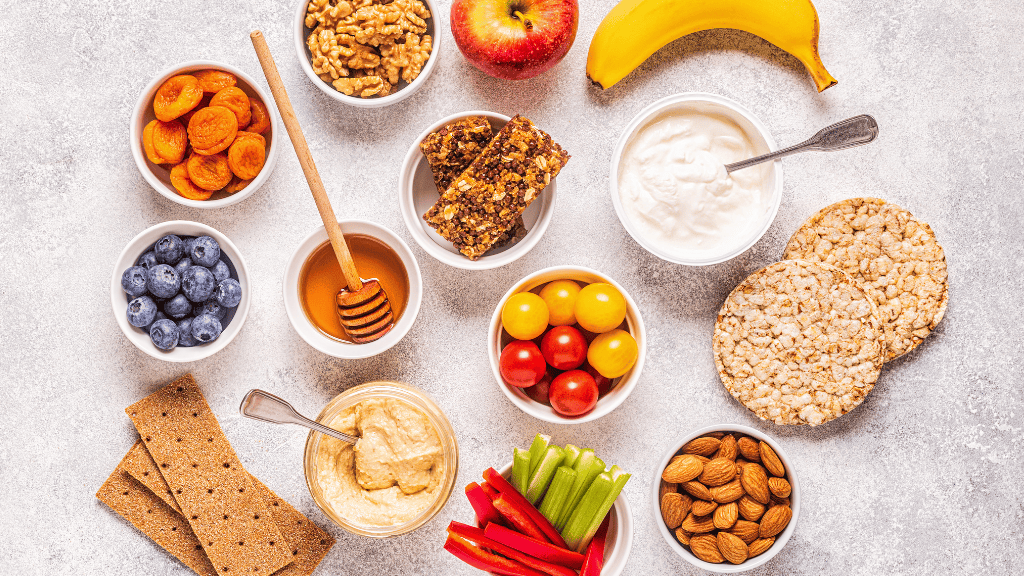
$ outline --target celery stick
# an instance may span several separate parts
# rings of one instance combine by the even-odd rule
[[[612,489],[615,482],[609,472],[604,472],[597,476],[572,514],[565,528],[561,534],[570,550],[577,550],[594,517]]]
[[[624,472],[617,466],[613,466],[610,472],[613,482],[613,486],[598,509],[584,533],[580,542],[576,545],[575,550],[582,553],[589,544],[598,530],[606,515],[608,514],[616,499],[631,476],[631,475]],[[568,545],[572,548],[574,547],[566,539]]]
[[[524,495],[532,504],[537,505],[541,500],[564,457],[564,450],[557,446],[551,445],[547,449],[529,480],[527,491]],[[532,454],[531,455],[531,468],[534,468]]]
[[[575,465],[582,451],[580,448],[570,444],[565,446],[564,449],[566,454],[563,462],[563,466],[569,466],[575,470]]]
[[[530,462],[530,466],[529,475],[532,477],[537,468],[540,464],[550,443],[551,439],[549,435],[537,433],[529,450]]]
[[[576,477],[576,472],[570,466],[564,465],[558,468],[547,492],[539,509],[542,515],[550,521],[555,520],[555,515],[560,512]]]
[[[577,475],[575,483],[560,515],[559,521],[554,527],[560,531],[564,530],[572,513],[577,507],[596,477],[604,471],[605,465],[603,461],[595,456],[592,449],[584,449],[581,454],[576,467]]]
[[[516,490],[525,496],[530,475],[530,452],[515,447],[512,472],[511,477],[511,483]]]

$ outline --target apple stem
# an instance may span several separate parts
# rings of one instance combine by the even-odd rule
[[[519,10],[514,11],[514,15],[521,20],[522,20],[527,30],[532,30],[533,25],[531,21],[523,15]]]

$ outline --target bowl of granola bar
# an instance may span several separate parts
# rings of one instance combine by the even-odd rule
[[[436,0],[300,0],[293,25],[295,46],[301,67],[312,82],[331,98],[352,106],[371,108],[387,106],[405,99],[424,84],[434,68],[442,37],[436,24],[438,9]]]
[[[435,258],[454,267],[472,270],[492,269],[513,262],[531,250],[541,239],[552,217],[556,192],[556,177],[570,156],[548,135],[523,116],[510,117],[487,111],[470,111],[449,116],[428,127],[414,142],[406,156],[399,178],[399,205],[409,232],[422,249]]]

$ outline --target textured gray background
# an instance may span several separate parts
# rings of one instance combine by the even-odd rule
[[[354,537],[330,525],[308,496],[301,470],[302,432],[238,419],[236,405],[248,388],[262,387],[293,400],[299,409],[313,415],[336,393],[373,378],[407,380],[434,395],[457,429],[462,458],[458,486],[474,480],[485,467],[501,464],[540,430],[561,442],[590,446],[636,475],[626,488],[637,528],[627,574],[694,573],[656,533],[648,491],[655,463],[680,434],[721,421],[750,424],[776,437],[794,460],[806,500],[793,540],[760,574],[1019,574],[1024,518],[1020,452],[1024,447],[1020,278],[1024,272],[1021,190],[1024,10],[1016,0],[910,2],[819,0],[822,58],[840,84],[820,95],[798,61],[756,37],[724,30],[696,34],[668,45],[613,90],[601,94],[583,78],[588,42],[613,0],[584,0],[577,42],[563,63],[539,78],[516,84],[490,79],[465,63],[447,26],[447,0],[440,16],[445,43],[433,77],[421,93],[386,110],[364,111],[328,100],[301,72],[291,44],[292,1],[155,1],[129,3],[86,0],[75,2],[3,2],[0,9],[0,345],[2,360],[3,439],[0,445],[0,555],[4,574],[185,574],[189,571],[93,498],[94,493],[136,437],[123,408],[188,370],[194,373],[248,470],[339,538],[318,574],[474,574],[441,549],[448,520],[470,520],[472,511],[458,491],[440,516],[414,534],[383,542]],[[344,217],[373,219],[412,243],[395,201],[399,164],[418,132],[442,116],[471,108],[526,114],[571,151],[550,229],[532,253],[504,269],[472,273],[445,267],[414,246],[426,283],[423,307],[414,328],[398,346],[375,359],[345,362],[315,352],[294,334],[284,311],[280,286],[287,258],[319,220],[287,139],[276,172],[254,198],[217,212],[186,209],[157,195],[139,175],[129,151],[128,121],[139,92],[157,73],[176,62],[204,58],[232,63],[262,79],[247,33],[258,26],[268,37],[337,211]],[[935,334],[913,354],[886,366],[872,395],[853,413],[816,429],[787,429],[759,423],[724,391],[713,368],[710,341],[714,315],[729,290],[747,274],[779,257],[785,241],[802,220],[830,202],[862,195],[880,196],[903,206],[932,225],[947,253],[951,286],[949,309]],[[831,122],[866,111],[878,118],[882,136],[870,146],[831,155],[807,154],[785,160],[785,196],[777,220],[758,245],[731,263],[699,269],[666,264],[639,249],[616,220],[608,194],[608,166],[614,141],[633,115],[658,98],[683,91],[709,91],[739,100],[766,122],[780,144],[795,143]],[[485,331],[495,301],[520,276],[556,263],[598,268],[621,282],[641,306],[651,341],[643,377],[630,398],[612,414],[584,426],[551,426],[527,417],[503,398],[485,360]],[[234,343],[213,357],[186,367],[150,359],[126,341],[112,318],[107,290],[114,260],[128,240],[151,224],[185,218],[212,225],[234,239],[252,271],[253,304],[246,326]]]

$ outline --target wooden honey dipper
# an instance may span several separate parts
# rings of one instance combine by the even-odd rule
[[[377,279],[363,281],[359,275],[347,244],[341,231],[298,121],[269,48],[261,32],[257,30],[249,34],[263,70],[324,224],[347,285],[337,294],[337,309],[342,327],[352,340],[357,343],[372,342],[384,336],[394,325],[394,317],[388,296]]]

